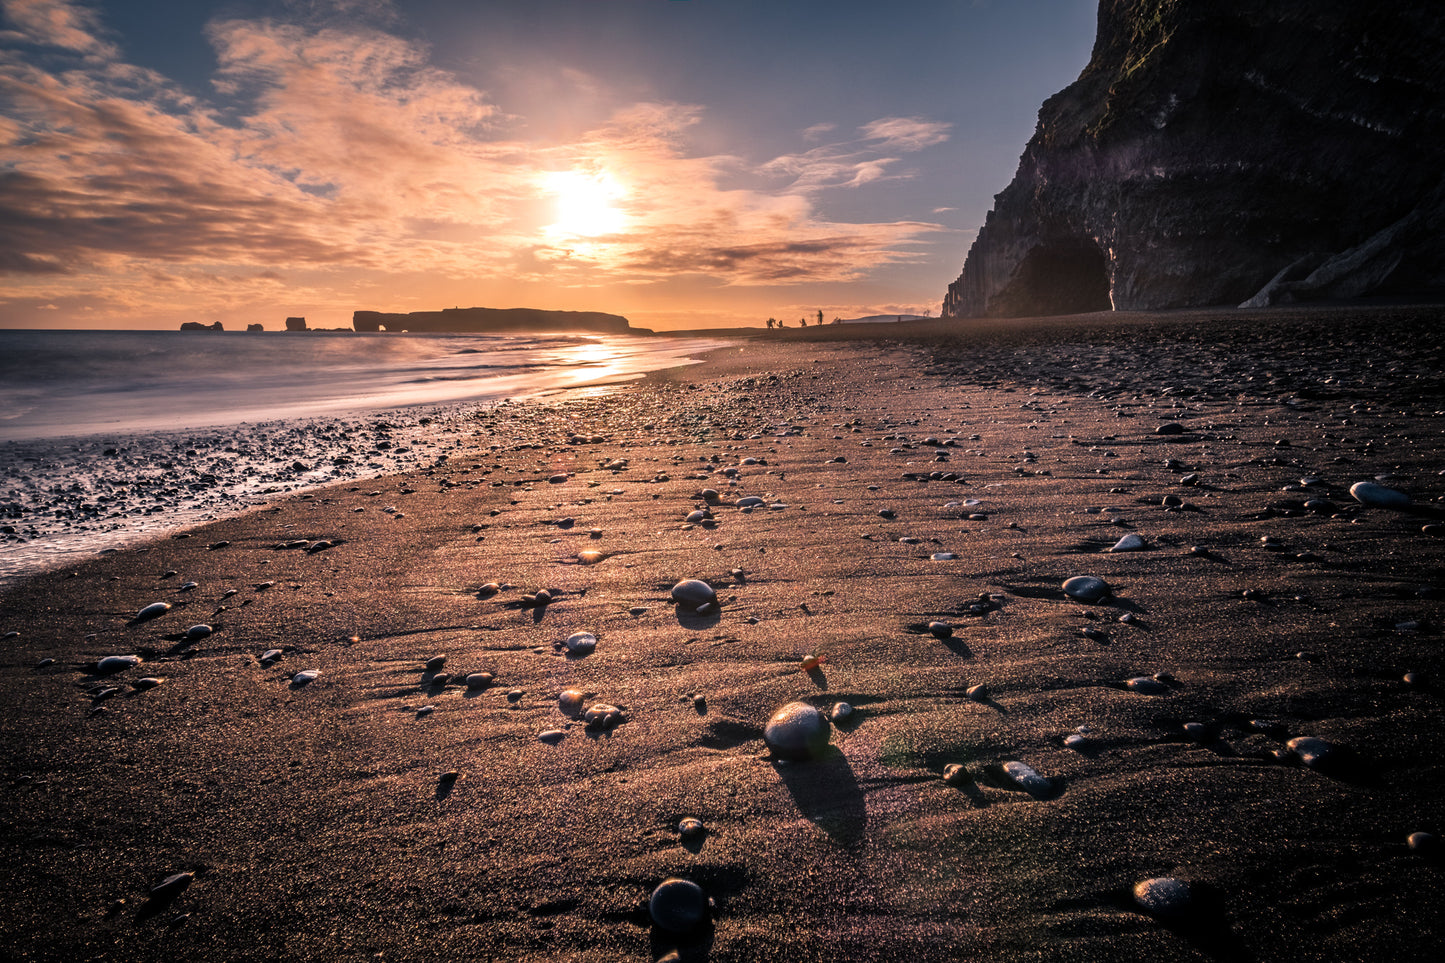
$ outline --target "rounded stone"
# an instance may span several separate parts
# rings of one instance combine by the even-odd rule
[[[701,820],[693,817],[686,817],[679,821],[678,828],[679,835],[685,839],[695,838],[702,835],[705,831],[705,826]]]
[[[1432,853],[1436,851],[1439,845],[1438,837],[1433,833],[1422,831],[1411,833],[1407,839],[1407,844],[1410,849],[1417,852]]]
[[[1324,739],[1310,736],[1301,736],[1290,740],[1286,746],[1306,767],[1314,769],[1326,768],[1336,761],[1340,751],[1336,745]]]
[[[1129,691],[1147,695],[1162,695],[1168,692],[1169,688],[1166,684],[1155,678],[1147,676],[1138,676],[1126,680],[1124,684]]]
[[[156,602],[142,608],[134,618],[134,622],[141,622],[151,620],[164,614],[171,609],[170,603],[162,602]]]
[[[1112,591],[1107,582],[1097,576],[1087,575],[1080,575],[1069,578],[1062,585],[1062,589],[1067,596],[1085,602],[1094,603],[1110,596]]]
[[[141,657],[134,655],[124,655],[122,656],[110,656],[100,659],[97,664],[97,672],[101,674],[111,674],[131,668],[141,663]]]
[[[1117,552],[1140,551],[1146,549],[1147,545],[1144,539],[1136,533],[1130,533],[1119,539],[1108,551],[1113,552]]]
[[[213,627],[207,624],[198,624],[190,627],[186,630],[185,635],[186,641],[198,641],[207,637],[213,633]]]
[[[946,623],[938,621],[928,623],[927,630],[935,637],[941,639],[951,638],[953,635],[953,630],[952,626]]]
[[[565,640],[564,645],[568,653],[572,655],[582,656],[592,653],[597,645],[597,639],[594,634],[587,632],[578,632],[571,635]]]
[[[833,705],[829,713],[829,717],[834,724],[842,723],[850,719],[855,713],[855,708],[850,704],[846,702],[838,702]]]
[[[467,675],[465,680],[466,688],[473,691],[483,689],[490,685],[493,680],[493,675],[488,672],[478,672]]]
[[[675,933],[690,933],[703,924],[708,917],[710,902],[700,886],[689,880],[678,878],[669,878],[656,887],[649,900],[649,912],[655,924],[665,930]]]
[[[674,602],[687,608],[696,609],[716,603],[716,592],[708,583],[697,579],[686,579],[675,584],[671,590],[671,597]]]
[[[566,715],[574,717],[579,716],[582,712],[586,697],[583,691],[576,689],[568,689],[560,693],[558,700],[559,709]]]
[[[1412,503],[1410,496],[1403,492],[1376,483],[1361,481],[1351,486],[1350,495],[1357,501],[1366,506],[1390,509],[1405,509],[1410,507]]]
[[[1193,901],[1193,895],[1189,885],[1186,881],[1171,877],[1158,877],[1144,880],[1136,883],[1133,889],[1134,901],[1143,911],[1157,917],[1172,917],[1180,915],[1188,911]]]
[[[802,702],[792,702],[778,709],[769,720],[764,732],[764,742],[776,757],[789,760],[805,760],[820,754],[828,745],[832,727],[826,717],[813,706]]]

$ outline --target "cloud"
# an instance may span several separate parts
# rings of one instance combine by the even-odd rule
[[[7,21],[16,28],[15,32],[6,34],[4,39],[43,46],[53,47],[99,57],[115,56],[115,48],[96,36],[100,29],[99,20],[94,11],[76,5],[66,0],[0,0],[0,6]]]
[[[835,128],[821,123],[801,133],[811,149],[758,162],[732,154],[698,155],[689,140],[708,120],[701,106],[661,101],[627,103],[566,139],[543,139],[484,92],[430,63],[427,49],[375,26],[394,11],[390,4],[343,0],[298,5],[310,14],[348,4],[368,12],[363,24],[227,19],[206,28],[218,60],[214,100],[201,100],[160,76],[122,61],[92,13],[62,0],[0,0],[29,44],[45,38],[65,64],[13,52],[0,55],[0,273],[19,278],[31,297],[49,301],[101,292],[114,303],[273,295],[278,284],[309,284],[314,298],[342,303],[353,296],[357,274],[465,279],[496,277],[561,285],[649,284],[697,276],[725,286],[856,280],[883,266],[917,258],[910,246],[940,227],[923,222],[842,223],[818,214],[821,195],[907,176],[901,156],[947,139],[948,126],[916,118],[884,118],[864,126],[853,142],[823,143]],[[569,237],[546,229],[558,221],[547,175],[575,170],[617,186],[615,229],[599,237]]]
[[[884,118],[865,125],[860,129],[866,141],[878,141],[886,149],[914,151],[945,142],[949,139],[949,124],[929,121],[919,118]]]

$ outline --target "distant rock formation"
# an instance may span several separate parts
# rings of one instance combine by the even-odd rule
[[[262,324],[258,323],[252,323],[247,325],[246,331],[249,333],[252,332],[263,332],[264,328]]]
[[[185,322],[180,325],[180,331],[209,331],[220,332],[224,331],[223,324],[218,321],[208,325],[198,322]]]
[[[285,330],[289,332],[303,332],[309,330],[306,321],[306,317],[288,317],[285,322]]]
[[[943,304],[946,317],[1009,316],[1237,304],[1257,306],[1294,300],[1445,292],[1445,19],[1435,3],[1346,0],[1216,0],[1101,0],[1092,59],[1076,82],[1046,101],[1013,181],[1000,193]]]
[[[645,329],[632,329],[626,317],[596,312],[556,311],[526,308],[498,309],[473,307],[405,313],[388,313],[362,310],[354,311],[353,326],[356,331],[374,332],[384,330],[389,331],[473,333],[514,332],[524,333],[577,331],[622,334],[651,333]]]

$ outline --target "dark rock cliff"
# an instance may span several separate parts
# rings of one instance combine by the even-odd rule
[[[944,302],[944,316],[1023,316],[1109,309],[1140,310],[1392,294],[1445,294],[1445,19],[1436,0],[1101,0],[1093,57],[1076,82],[1046,101],[1013,182],[999,195]]]
[[[525,308],[507,309],[477,308],[454,308],[445,310],[402,313],[388,313],[362,310],[354,311],[353,326],[356,331],[391,331],[471,333],[514,332],[521,333],[577,331],[622,334],[647,334],[648,330],[631,328],[627,319],[621,316],[596,312],[558,311]]]

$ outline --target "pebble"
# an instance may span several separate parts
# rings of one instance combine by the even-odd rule
[[[185,637],[186,641],[198,641],[208,637],[214,632],[213,627],[207,624],[198,624],[190,627],[186,630]]]
[[[956,553],[950,552],[940,552],[931,554],[931,560],[936,561],[955,560],[959,557]]]
[[[986,684],[979,683],[967,688],[965,694],[971,700],[981,702],[990,700],[990,692]]]
[[[1079,575],[1066,580],[1062,585],[1062,589],[1066,595],[1084,602],[1097,602],[1111,595],[1111,587],[1101,578],[1090,575]]]
[[[1428,853],[1432,853],[1437,849],[1439,842],[1438,838],[1434,833],[1419,831],[1410,834],[1407,840],[1408,847],[1413,851]]]
[[[1016,761],[1004,762],[1001,768],[1005,776],[1019,788],[1036,798],[1041,798],[1052,794],[1053,788],[1052,782],[1024,763]]]
[[[100,674],[111,674],[131,668],[141,663],[141,658],[135,655],[106,656],[97,662],[96,671]]]
[[[157,687],[163,683],[162,679],[155,677],[145,677],[134,680],[131,684],[136,691],[145,691]]]
[[[855,709],[851,704],[844,702],[838,702],[833,705],[829,713],[829,717],[834,724],[841,723],[850,719],[855,713]]]
[[[480,587],[477,594],[479,598],[488,598],[496,594],[501,591],[501,587],[498,583],[492,582],[484,584]]]
[[[716,603],[717,596],[715,590],[706,582],[696,579],[686,579],[675,584],[671,590],[671,597],[673,601],[686,608],[697,610]]]
[[[598,640],[594,634],[587,632],[578,632],[569,636],[563,643],[569,655],[584,656],[590,654],[595,650]]]
[[[1129,691],[1147,695],[1160,695],[1168,693],[1169,687],[1162,682],[1152,677],[1146,676],[1138,676],[1126,680],[1124,684]]]
[[[701,835],[705,832],[705,826],[701,820],[693,817],[685,817],[678,823],[678,833],[685,839],[695,838]]]
[[[581,715],[586,696],[581,690],[572,689],[562,691],[558,698],[559,709],[566,715],[574,717]]]
[[[581,564],[588,565],[595,564],[601,561],[606,557],[604,552],[597,550],[585,550],[578,553],[578,559]]]
[[[1352,485],[1349,491],[1351,496],[1357,501],[1366,506],[1390,509],[1407,509],[1413,504],[1410,496],[1403,492],[1373,482],[1361,481]]]
[[[262,653],[259,661],[264,665],[269,664],[280,659],[284,653],[282,649],[269,649]]]
[[[1187,912],[1192,904],[1192,894],[1188,882],[1172,877],[1158,877],[1144,880],[1136,883],[1133,889],[1133,895],[1136,905],[1145,912],[1156,917],[1173,917]]]
[[[1141,536],[1136,533],[1130,533],[1119,539],[1108,551],[1111,552],[1118,552],[1137,551],[1144,550],[1147,546],[1145,541]]]
[[[465,680],[466,688],[474,691],[483,689],[489,686],[493,682],[493,677],[492,673],[486,672],[475,672],[467,675]]]
[[[1340,752],[1336,745],[1324,739],[1310,736],[1303,736],[1292,739],[1286,744],[1286,748],[1295,755],[1304,766],[1316,770],[1327,767],[1335,761]]]
[[[819,754],[828,746],[831,729],[829,722],[815,707],[803,702],[791,702],[778,709],[769,720],[764,730],[764,742],[777,758],[789,760],[805,760]]]
[[[158,617],[164,614],[172,608],[171,604],[164,602],[156,602],[142,608],[132,620],[136,622],[144,622]]]
[[[945,623],[937,621],[928,623],[927,630],[935,637],[941,639],[951,638],[953,635],[953,627]]]
[[[1090,740],[1085,734],[1075,732],[1065,737],[1063,744],[1068,748],[1078,751],[1082,751],[1090,746]]]
[[[555,729],[542,731],[538,736],[539,741],[551,745],[555,745],[565,738],[566,734],[565,730]]]
[[[964,765],[954,763],[946,765],[943,770],[942,778],[945,783],[952,786],[958,786],[971,784],[973,780],[969,775]]]
[[[707,918],[712,904],[700,886],[689,880],[678,878],[669,878],[656,887],[649,900],[649,912],[655,924],[668,932],[683,934],[696,930]]]
[[[427,660],[424,665],[425,671],[434,672],[445,666],[447,659],[446,655],[438,655]]]
[[[587,709],[583,716],[584,722],[591,727],[601,729],[609,729],[619,724],[623,719],[623,713],[618,707],[604,703],[597,703]]]
[[[306,685],[316,680],[320,674],[319,670],[304,670],[296,673],[292,676],[292,680],[293,684],[300,686]]]

